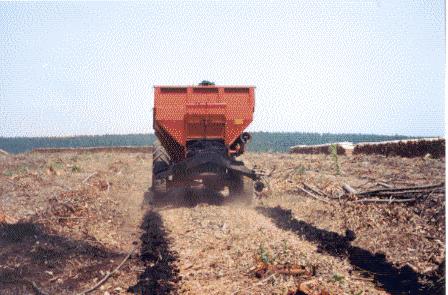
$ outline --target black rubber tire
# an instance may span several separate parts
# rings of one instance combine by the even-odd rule
[[[207,190],[218,192],[222,191],[225,187],[226,186],[224,181],[221,179],[217,179],[214,181],[203,181],[205,189],[209,189]]]
[[[240,201],[247,205],[252,203],[254,193],[253,180],[243,176],[239,175],[232,175],[229,184],[229,196],[232,201]]]
[[[157,197],[158,195],[166,193],[167,189],[167,179],[156,179],[155,176],[158,173],[168,169],[170,162],[170,158],[164,147],[161,144],[159,140],[155,140],[153,147],[153,155],[152,186],[152,190],[154,194],[154,197]]]

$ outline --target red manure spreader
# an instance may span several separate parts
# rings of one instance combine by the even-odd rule
[[[244,131],[253,120],[254,106],[254,86],[216,86],[212,83],[204,81],[197,86],[155,86],[153,119],[155,134],[158,140],[154,143],[153,160],[152,188],[155,197],[159,197],[174,187],[188,188],[202,186],[209,189],[220,191],[227,187],[230,197],[241,196],[248,200],[252,199],[253,189],[260,191],[264,188],[260,173],[246,167],[242,161],[236,159],[244,153],[246,145],[251,139],[251,135]]]

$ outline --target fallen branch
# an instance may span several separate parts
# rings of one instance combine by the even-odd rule
[[[386,192],[382,192],[375,194],[367,194],[362,196],[380,196],[378,197],[385,196],[398,196],[396,197],[409,195],[416,194],[424,194],[428,193],[428,194],[432,193],[443,192],[443,189],[441,188],[435,188],[437,189],[429,190],[415,190],[403,191],[399,191],[395,192],[395,191]]]
[[[417,200],[417,198],[409,198],[407,199],[362,199],[353,201],[353,203],[399,203],[408,202],[412,202]]]
[[[264,176],[269,177],[274,173],[275,169],[276,171],[276,166],[274,166],[271,170],[271,171]]]
[[[302,183],[305,189],[309,190],[316,194],[321,196],[328,197],[327,194],[326,194],[315,188],[305,183]]]
[[[114,274],[123,266],[125,262],[129,259],[136,249],[136,247],[135,245],[132,249],[119,265],[111,272],[107,274],[95,285],[89,289],[86,290],[78,294],[79,295],[84,295],[89,293],[93,291],[99,287],[104,283]]]
[[[305,274],[310,276],[311,275],[305,268],[294,266],[296,267],[286,267],[270,266],[268,269],[273,272],[286,275],[301,275]]]
[[[4,180],[9,183],[15,186],[17,184],[15,182],[9,179],[5,178]]]
[[[375,279],[369,278],[367,278],[355,276],[351,276],[350,278],[355,280],[364,281],[373,282],[374,280]]]
[[[271,275],[262,280],[255,284],[255,286],[261,285],[262,284],[270,279],[275,277],[276,274],[275,273]]]
[[[409,191],[418,192],[425,191],[431,189],[440,188],[444,187],[445,183],[442,182],[442,183],[434,185],[418,186],[402,188],[389,188],[366,191],[357,193],[357,195],[374,195],[387,193],[400,192],[404,192]]]
[[[39,288],[35,282],[33,281],[29,281],[31,284],[33,289],[37,295],[47,295],[49,294],[45,292],[40,289]]]
[[[384,182],[377,182],[377,184],[386,188],[390,188],[389,189],[393,188],[393,186],[388,184]]]
[[[350,187],[344,184],[343,189],[347,192],[346,195],[351,194],[364,197],[364,198],[352,201],[355,203],[399,203],[414,202],[421,198],[425,196],[429,197],[432,193],[439,192],[443,192],[445,189],[443,181],[442,183],[433,185],[417,186],[403,188],[392,188],[378,189],[374,190],[355,193],[349,193]],[[375,198],[369,198],[371,197],[377,197]]]
[[[351,186],[347,184],[343,184],[342,187],[345,192],[349,194],[357,194],[357,191],[351,187]]]
[[[83,180],[82,183],[86,183],[91,177],[95,176],[98,172],[94,172],[92,173]]]
[[[89,217],[83,217],[75,216],[77,217],[70,216],[66,217],[62,216],[57,216],[55,217],[47,218],[43,218],[37,219],[33,222],[35,222],[50,221],[61,220],[59,219],[66,220],[72,220],[85,219]]]
[[[303,188],[299,187],[299,189],[308,195],[312,197],[317,200],[321,201],[325,203],[329,203],[330,202],[318,196]]]

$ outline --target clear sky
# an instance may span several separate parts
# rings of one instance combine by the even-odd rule
[[[76,2],[18,3],[0,2],[0,136],[27,136],[142,133],[152,132],[153,84],[196,84],[205,79],[221,84],[256,85],[256,112],[250,131],[284,131],[369,133],[438,136],[444,134],[444,102],[445,18],[444,1],[338,1],[319,1],[247,3],[231,2],[169,2],[83,3]]]

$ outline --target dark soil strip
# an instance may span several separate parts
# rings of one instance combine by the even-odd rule
[[[145,216],[141,227],[144,231],[141,237],[142,242],[140,255],[142,263],[146,268],[144,272],[139,276],[139,280],[137,284],[128,288],[128,292],[139,295],[160,294],[165,294],[176,293],[178,280],[179,282],[178,270],[175,265],[178,256],[170,250],[166,234],[161,217],[156,211],[150,210]]]
[[[431,277],[425,277],[407,266],[398,268],[386,260],[384,254],[374,254],[364,249],[351,245],[351,235],[354,239],[354,232],[347,236],[343,236],[337,233],[321,229],[293,217],[291,210],[284,209],[279,206],[273,208],[269,207],[258,207],[257,211],[271,219],[281,229],[292,231],[302,238],[313,243],[317,243],[319,252],[325,253],[336,257],[347,258],[352,265],[367,272],[374,277],[376,284],[383,289],[392,294],[445,294],[445,283],[443,279],[445,272],[445,264],[441,265],[439,271]],[[427,284],[422,283],[426,280]]]

